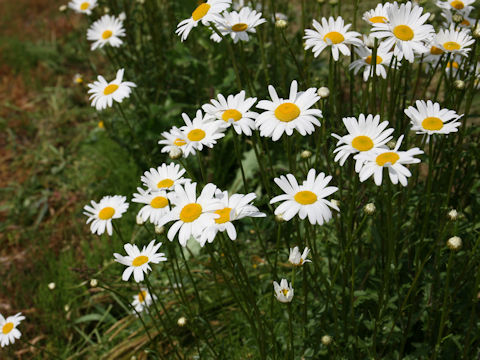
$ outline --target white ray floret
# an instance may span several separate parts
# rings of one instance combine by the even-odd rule
[[[98,110],[102,110],[113,105],[113,101],[120,103],[131,94],[132,88],[137,86],[133,82],[123,81],[124,69],[117,70],[116,78],[112,82],[107,82],[103,76],[99,75],[95,82],[88,84],[89,89],[88,92],[92,101],[91,106],[96,108]]]
[[[313,26],[314,30],[310,29],[305,29],[305,51],[311,48],[316,58],[322,51],[328,47],[331,47],[332,56],[336,62],[339,58],[339,52],[346,56],[350,56],[351,53],[348,45],[361,46],[363,42],[359,39],[360,33],[353,31],[348,31],[352,24],[344,24],[344,20],[340,17],[336,18],[331,17],[329,18],[322,18],[320,23],[313,19]]]
[[[221,94],[218,95],[218,99],[212,99],[210,104],[205,104],[201,107],[205,112],[219,120],[223,120],[227,126],[232,126],[237,134],[244,134],[248,136],[252,136],[252,130],[256,129],[255,123],[258,113],[249,110],[256,102],[257,98],[245,98],[245,91],[242,90],[241,92],[235,95],[230,95],[226,98]]]
[[[5,318],[0,314],[0,345],[2,348],[8,345],[15,343],[15,340],[20,339],[21,333],[17,327],[25,318],[20,312],[16,314]]]
[[[338,187],[327,186],[332,178],[331,176],[327,176],[322,172],[317,175],[315,169],[310,169],[306,180],[299,186],[296,179],[291,173],[274,179],[275,183],[286,193],[275,197],[269,202],[272,204],[281,201],[283,202],[275,209],[275,215],[281,215],[286,222],[298,214],[303,221],[307,216],[311,224],[317,224],[322,225],[330,220],[332,216],[331,208],[339,211],[338,207],[330,201],[325,198],[338,190]]]
[[[125,30],[123,26],[123,21],[119,18],[114,17],[116,16],[104,15],[98,20],[93,23],[90,27],[87,32],[87,39],[93,42],[91,46],[91,50],[94,50],[98,48],[101,48],[107,44],[113,47],[119,47],[123,42],[120,38],[125,36]]]
[[[206,26],[211,22],[219,18],[220,13],[228,8],[231,4],[232,0],[207,0],[209,1],[199,4],[195,9],[190,17],[186,19],[181,21],[178,25],[176,31],[175,31],[177,35],[181,36],[181,41],[186,40],[191,30],[198,25],[199,22]]]
[[[358,120],[354,117],[343,118],[343,122],[349,134],[342,136],[342,137],[336,134],[331,135],[338,139],[337,146],[334,152],[336,155],[334,160],[339,162],[341,166],[343,166],[348,157],[359,152],[367,152],[377,148],[384,147],[387,142],[391,140],[394,129],[389,128],[387,129],[389,122],[387,121],[380,122],[380,116],[369,114],[366,116],[363,114],[359,114]],[[356,170],[359,171],[363,163],[356,161]]]
[[[224,12],[220,18],[215,21],[215,25],[223,37],[229,35],[235,44],[239,41],[249,41],[249,34],[257,33],[255,27],[266,22],[266,20],[262,17],[262,13],[260,13],[247,7],[243,7],[240,11]],[[219,42],[223,39],[215,32],[211,35],[211,39],[217,42]]]
[[[251,193],[246,195],[240,194],[234,194],[229,196],[226,191],[222,192],[217,191],[216,198],[222,203],[222,208],[213,212],[220,216],[213,220],[215,223],[204,230],[200,239],[200,243],[202,246],[207,242],[212,243],[218,232],[222,232],[226,231],[228,236],[231,240],[235,240],[237,236],[237,232],[232,222],[247,217],[265,217],[266,215],[258,210],[259,209],[251,204],[256,197],[256,193]]]
[[[124,256],[114,252],[115,261],[127,266],[122,275],[122,280],[128,281],[133,272],[134,281],[138,283],[144,280],[144,274],[147,274],[151,269],[150,264],[157,264],[161,262],[168,261],[164,253],[156,253],[162,244],[162,243],[155,244],[156,240],[152,240],[148,245],[143,247],[141,251],[135,244],[128,243],[123,246],[127,255]]]
[[[427,13],[423,14],[423,8],[413,4],[410,1],[405,4],[398,5],[396,2],[390,5],[387,9],[387,13],[389,21],[386,23],[373,23],[372,36],[382,39],[380,46],[382,50],[387,52],[394,48],[394,54],[400,62],[404,57],[409,62],[414,63],[414,53],[421,54],[429,51],[425,44],[431,40],[434,34],[434,30],[432,26],[425,23],[431,14]]]
[[[113,232],[112,220],[115,219],[121,218],[123,214],[127,211],[129,205],[126,201],[126,196],[114,195],[116,196],[106,196],[101,199],[99,203],[92,200],[91,205],[86,205],[83,210],[84,215],[88,216],[87,223],[88,225],[91,221],[90,229],[92,233],[100,235],[107,231],[107,234],[111,236]]]
[[[315,129],[314,125],[320,126],[320,121],[317,119],[322,117],[322,112],[318,109],[310,109],[320,98],[317,94],[317,88],[310,88],[303,92],[298,92],[298,85],[295,79],[291,84],[289,98],[287,99],[279,98],[274,87],[270,85],[268,89],[272,100],[262,100],[257,104],[257,108],[267,110],[258,116],[255,123],[260,132],[260,136],[271,137],[273,141],[277,141],[284,133],[288,136],[292,136],[294,128],[303,136],[313,133]]]
[[[148,172],[147,170],[141,178],[142,183],[152,191],[165,190],[173,190],[174,186],[182,184],[189,180],[184,178],[183,176],[187,170],[181,168],[180,165],[173,163],[168,164],[164,164],[156,168],[150,168]]]
[[[407,184],[407,178],[411,176],[411,172],[405,165],[410,164],[419,163],[420,159],[413,157],[417,155],[423,154],[423,151],[416,147],[405,151],[400,151],[398,150],[403,139],[403,134],[398,140],[394,149],[379,148],[369,152],[360,153],[355,155],[355,159],[362,162],[363,165],[359,172],[358,170],[360,181],[363,182],[373,175],[375,183],[378,187],[382,184],[383,170],[385,167],[388,171],[390,181],[394,184],[401,183],[401,185],[406,186]]]
[[[429,135],[436,134],[447,134],[458,131],[458,127],[462,124],[458,120],[464,115],[458,115],[455,111],[441,108],[439,103],[435,103],[429,100],[427,102],[418,100],[416,102],[416,107],[412,106],[404,110],[405,114],[410,118],[412,127],[411,130],[416,132],[418,134],[425,134]]]

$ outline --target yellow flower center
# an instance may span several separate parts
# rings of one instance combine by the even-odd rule
[[[395,164],[399,159],[400,158],[398,154],[394,152],[387,152],[381,154],[376,157],[376,162],[379,166],[383,166],[387,163]]]
[[[454,61],[452,62],[448,62],[447,64],[447,68],[454,67],[452,68],[458,69],[459,65],[458,62]]]
[[[359,151],[367,151],[373,148],[374,144],[370,137],[366,136],[356,136],[352,141],[352,147],[353,147]]]
[[[6,322],[2,328],[2,333],[5,335],[9,333],[14,327],[14,324],[12,322],[8,322],[7,324]]]
[[[440,55],[444,53],[445,52],[441,49],[435,46],[432,46],[430,50],[430,53],[433,55]]]
[[[182,139],[179,138],[175,139],[174,144],[174,145],[178,146],[182,146],[186,144],[186,141]]]
[[[285,297],[286,297],[289,291],[288,289],[281,289],[281,291]]]
[[[211,6],[210,5],[206,3],[202,3],[193,11],[192,15],[192,19],[195,21],[197,21],[204,17],[208,12]]]
[[[443,128],[443,122],[440,118],[436,117],[426,117],[422,122],[422,126],[425,130],[429,130],[434,131],[439,130]]]
[[[324,37],[324,41],[328,43],[327,39],[331,41],[331,43],[336,44],[342,43],[345,39],[343,35],[341,33],[334,31],[327,33]]]
[[[81,84],[83,82],[83,78],[80,76],[76,76],[74,80],[76,82],[74,83]]]
[[[366,57],[365,62],[369,65],[371,65],[372,61],[372,56],[367,56],[367,59]],[[380,64],[383,60],[380,56],[377,55],[376,58],[376,64]]]
[[[460,44],[459,44],[456,42],[452,41],[448,41],[443,44],[443,46],[447,51],[451,51],[458,50],[461,48]]]
[[[105,40],[109,38],[113,35],[113,32],[111,30],[107,30],[102,33],[102,38]]]
[[[119,87],[119,86],[115,84],[111,84],[107,86],[106,86],[104,90],[104,95],[109,95],[115,92]]]
[[[235,122],[240,120],[242,118],[242,114],[237,110],[233,109],[229,109],[225,111],[224,111],[222,115],[222,119],[226,122],[227,122],[231,119],[233,119]]]
[[[469,21],[465,19],[460,23],[460,25],[465,26],[469,26],[471,25]]]
[[[199,218],[202,212],[202,206],[196,203],[191,203],[184,206],[180,213],[180,218],[183,222],[188,223],[192,222],[198,218]]]
[[[231,29],[235,32],[240,32],[245,31],[248,27],[249,26],[245,23],[239,23],[234,25],[233,25]]]
[[[150,205],[151,207],[157,209],[166,207],[168,204],[168,199],[165,197],[161,196],[157,196],[151,200]]]
[[[141,291],[138,295],[138,299],[140,303],[143,303],[145,300],[147,295],[147,291]]]
[[[277,119],[283,122],[289,122],[296,119],[300,114],[300,110],[298,106],[296,104],[287,102],[282,104],[277,107],[274,113]]]
[[[187,136],[190,141],[199,141],[203,139],[206,135],[205,131],[201,129],[194,129],[190,131]]]
[[[88,2],[83,2],[82,4],[81,2],[80,9],[84,11],[88,9],[90,5],[90,3]]]
[[[452,7],[458,10],[462,10],[464,8],[464,4],[463,2],[458,0],[455,0],[450,3]]]
[[[375,23],[385,23],[387,22],[387,18],[383,16],[375,16],[371,18],[370,17],[370,22]]]
[[[315,203],[317,200],[317,195],[314,193],[310,191],[300,191],[294,195],[294,200],[298,203],[303,205],[307,205]]]
[[[219,215],[221,216],[214,221],[218,224],[222,224],[227,222],[230,221],[230,215],[232,208],[226,207],[226,208],[218,210],[217,209],[214,213]]]
[[[138,267],[148,262],[149,260],[149,258],[147,256],[141,255],[137,257],[132,261],[132,266],[137,267]]]
[[[98,128],[103,129],[105,128],[104,122],[103,121],[99,121],[98,124]]]
[[[174,181],[171,179],[167,178],[162,180],[157,183],[157,188],[170,188],[172,185],[173,187]]]
[[[102,220],[107,220],[112,218],[115,212],[115,209],[112,207],[104,207],[99,213],[98,217]]]
[[[409,26],[405,25],[397,25],[393,30],[394,35],[399,39],[403,41],[407,41],[412,40],[414,36],[414,32],[413,31]]]

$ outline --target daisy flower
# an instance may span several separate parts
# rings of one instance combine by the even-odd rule
[[[279,285],[276,281],[273,282],[274,288],[275,296],[277,300],[283,303],[288,303],[292,301],[294,294],[294,288],[293,290],[291,283],[290,285],[286,279],[282,279]]]
[[[198,25],[199,22],[201,21],[203,25],[207,26],[210,22],[218,18],[220,13],[228,8],[231,4],[232,0],[208,0],[208,1],[197,6],[197,7],[193,12],[190,18],[184,20],[179,23],[176,30],[177,35],[181,36],[181,41],[184,41],[188,36],[191,30]]]
[[[413,157],[417,155],[423,154],[423,151],[416,147],[408,150],[409,151],[400,151],[398,150],[403,139],[403,134],[398,140],[394,149],[392,150],[385,148],[378,148],[373,151],[356,154],[355,159],[362,162],[363,166],[359,171],[356,169],[359,174],[360,181],[363,182],[373,175],[375,183],[379,187],[382,183],[383,169],[387,168],[390,179],[393,184],[400,182],[403,186],[407,186],[407,178],[411,176],[411,172],[404,165],[408,164],[419,163],[421,160]]]
[[[161,133],[161,134],[164,139],[158,141],[158,144],[164,145],[161,150],[162,153],[169,153],[175,149],[180,149],[185,157],[184,150],[187,142],[185,136],[181,130],[174,126],[170,131],[166,131]]]
[[[364,114],[360,114],[358,118],[350,117],[343,118],[343,122],[348,132],[348,134],[342,137],[336,134],[331,134],[340,141],[337,142],[337,147],[334,151],[336,155],[334,160],[339,162],[341,166],[343,166],[348,157],[352,154],[360,152],[367,152],[377,148],[384,147],[386,143],[392,139],[391,135],[394,131],[394,129],[387,129],[389,122],[387,121],[380,122],[380,115],[367,114],[366,118]],[[361,167],[362,163],[357,161],[356,166],[357,172]]]
[[[390,5],[387,10],[388,23],[373,23],[372,36],[376,37],[383,40],[380,46],[381,50],[387,52],[394,47],[394,54],[400,61],[404,58],[411,63],[414,62],[414,53],[426,53],[428,50],[424,43],[430,41],[433,36],[434,30],[432,26],[425,23],[431,14],[422,14],[424,8],[414,5],[410,1],[405,4],[398,5],[396,2]]]
[[[97,5],[97,0],[73,0],[68,3],[68,7],[69,7],[78,13],[83,13],[89,15],[91,14],[91,10]]]
[[[298,92],[298,85],[295,79],[291,84],[289,98],[287,99],[279,98],[274,87],[270,85],[268,88],[272,101],[266,100],[260,101],[256,107],[260,109],[267,110],[257,117],[255,124],[260,131],[260,136],[271,137],[273,141],[277,141],[285,132],[290,137],[293,133],[294,128],[303,136],[313,133],[315,129],[313,125],[320,126],[320,122],[317,118],[322,116],[321,110],[317,109],[310,109],[320,98],[317,94],[317,88],[310,88],[303,92]]]
[[[435,41],[442,50],[447,53],[451,53],[466,56],[471,49],[468,47],[474,43],[474,39],[469,35],[468,31],[464,29],[456,30],[454,25],[452,24],[449,29],[442,29],[436,34]]]
[[[17,338],[18,340],[21,336],[21,332],[16,327],[26,318],[20,314],[22,313],[17,313],[16,315],[7,317],[6,320],[0,313],[0,345],[3,349],[3,347],[14,343]]]
[[[445,71],[448,75],[451,72],[453,72],[453,77],[457,77],[461,69],[462,65],[462,60],[465,60],[459,55],[454,55],[448,63],[446,64]]]
[[[192,235],[198,242],[203,231],[208,227],[215,224],[215,219],[220,216],[213,212],[222,208],[222,204],[214,196],[216,185],[209,183],[203,188],[201,194],[197,198],[196,191],[197,183],[187,183],[183,186],[179,185],[175,186],[174,192],[168,195],[173,206],[172,210],[160,220],[157,226],[163,226],[169,222],[174,221],[167,234],[168,239],[172,241],[178,231],[178,240],[182,246],[186,246],[188,240]]]
[[[284,201],[275,209],[275,215],[281,215],[286,222],[298,213],[301,220],[307,217],[312,225],[316,224],[323,225],[324,222],[328,222],[333,216],[329,207],[339,211],[337,206],[325,198],[338,190],[338,187],[326,187],[332,178],[331,176],[327,176],[322,172],[317,175],[315,169],[310,169],[307,178],[302,185],[298,185],[297,181],[291,173],[274,179],[275,183],[286,193],[275,197],[269,202],[272,204],[280,201]]]
[[[208,114],[203,115],[201,110],[198,110],[195,117],[192,121],[186,113],[181,113],[185,123],[180,129],[185,136],[186,144],[184,150],[184,156],[186,157],[191,154],[193,155],[197,151],[202,151],[204,146],[212,149],[217,142],[217,140],[225,136],[224,131],[229,125],[222,120],[213,120],[212,116]]]
[[[122,214],[126,212],[129,206],[125,196],[116,195],[114,196],[106,196],[101,199],[99,204],[92,200],[91,202],[91,206],[87,205],[84,208],[83,214],[88,216],[87,224],[91,223],[90,229],[94,235],[95,233],[101,235],[107,230],[108,235],[112,236],[112,219],[116,219],[121,218]]]
[[[230,95],[226,98],[221,94],[218,95],[218,100],[214,99],[211,100],[211,104],[206,104],[201,107],[208,114],[213,116],[219,120],[223,120],[228,126],[232,126],[237,134],[244,134],[248,136],[252,136],[252,130],[256,129],[254,120],[258,115],[258,113],[249,111],[252,106],[256,102],[257,98],[245,98],[245,91],[242,90],[241,92],[235,95]]]
[[[214,220],[214,224],[205,229],[201,236],[200,243],[202,246],[207,242],[212,243],[217,233],[226,231],[228,236],[231,240],[235,240],[237,236],[236,230],[232,222],[247,217],[265,217],[266,215],[258,210],[260,209],[250,204],[256,197],[256,193],[251,193],[246,195],[240,194],[234,194],[229,196],[227,191],[221,192],[217,191],[216,198],[220,200],[222,208],[213,212],[219,216]]]
[[[131,88],[137,86],[133,82],[123,81],[124,69],[117,70],[116,78],[112,82],[107,82],[103,76],[98,75],[98,80],[88,85],[89,89],[87,93],[92,94],[89,99],[93,100],[91,106],[95,106],[97,110],[102,110],[108,107],[112,107],[113,100],[120,103],[126,98],[130,97]]]
[[[87,39],[94,42],[91,46],[91,50],[94,50],[100,47],[101,49],[104,45],[108,44],[113,47],[118,47],[124,42],[119,38],[125,36],[125,30],[123,27],[123,21],[116,17],[108,15],[104,15],[98,20],[93,23],[90,27],[87,32]]]
[[[350,50],[348,45],[361,46],[362,44],[361,40],[359,39],[360,33],[353,31],[348,31],[352,24],[345,25],[343,18],[339,17],[335,19],[332,17],[328,18],[321,18],[321,24],[317,21],[313,19],[313,26],[315,30],[307,29],[305,31],[305,50],[312,48],[315,58],[326,48],[330,46],[332,54],[334,60],[337,61],[339,57],[339,52],[346,56],[350,56]]]
[[[141,203],[146,205],[142,207],[138,214],[139,218],[140,216],[144,222],[148,220],[153,224],[157,224],[161,217],[168,213],[170,209],[166,191],[161,190],[159,191],[155,191],[145,190],[141,188],[137,188],[138,193],[134,193],[133,196],[132,202]]]
[[[185,169],[181,169],[179,164],[172,163],[168,164],[163,164],[156,169],[151,167],[148,172],[147,170],[141,178],[142,183],[152,191],[165,190],[173,190],[174,186],[185,183],[188,179],[183,178],[183,174],[187,171]]]
[[[148,311],[148,307],[152,306],[153,300],[157,298],[154,294],[153,297],[146,288],[140,288],[140,292],[137,294],[133,296],[133,300],[131,304],[131,305],[135,310],[135,311],[139,313],[145,310],[146,310]]]
[[[307,262],[311,262],[312,261],[307,259],[308,253],[311,251],[306,246],[303,252],[304,253],[300,253],[299,248],[298,246],[295,247],[290,249],[289,257],[288,261],[295,266],[300,266]]]
[[[475,3],[475,0],[450,0],[446,1],[437,1],[436,3],[438,7],[449,10],[458,11],[462,13],[465,12],[471,12],[471,10],[475,7],[471,6]]]
[[[376,8],[368,11],[364,13],[362,19],[371,25],[375,23],[387,23],[388,21],[387,9],[391,4],[387,2],[387,3],[383,4],[381,3],[377,4]]]
[[[240,40],[245,41],[249,41],[249,33],[256,33],[255,27],[266,22],[266,20],[262,17],[262,13],[258,13],[248,7],[244,7],[240,11],[224,12],[221,18],[219,18],[215,21],[215,25],[223,36],[230,35],[234,43],[236,43]],[[211,35],[211,39],[217,42],[219,42],[223,39],[215,32]]]
[[[464,115],[458,115],[455,111],[441,108],[439,103],[434,103],[429,100],[427,102],[418,100],[416,102],[416,107],[412,106],[404,110],[405,114],[411,119],[412,131],[416,131],[417,134],[426,134],[429,136],[433,134],[447,134],[458,131],[458,127],[462,124],[458,120]]]
[[[437,42],[432,41],[428,46],[429,50],[427,52],[422,54],[424,56],[423,61],[427,63],[428,64],[434,64],[433,66],[434,68],[444,53],[444,51],[439,47],[434,45],[439,45],[435,43]],[[430,67],[429,65],[426,69],[426,71],[428,71]]]
[[[475,24],[476,20],[473,18],[469,16],[471,11],[462,11],[461,16],[462,14],[463,20],[458,24],[457,25],[463,28],[470,28]],[[453,13],[448,9],[443,9],[441,13],[442,17],[446,18],[443,24],[444,27],[450,27],[452,24],[455,25],[455,23],[453,20]]]
[[[161,262],[168,261],[164,253],[157,253],[157,251],[163,243],[154,244],[156,240],[152,240],[148,245],[143,247],[141,251],[136,245],[128,243],[124,245],[125,252],[127,253],[127,256],[123,256],[117,253],[114,253],[115,261],[127,266],[122,275],[122,280],[128,281],[133,272],[135,282],[140,282],[144,280],[144,274],[151,270],[150,263],[155,264]]]
[[[354,49],[356,53],[361,59],[356,60],[349,65],[349,69],[352,70],[353,68],[355,75],[363,68],[363,77],[364,81],[368,81],[369,77],[373,76],[373,71],[372,50],[367,47],[363,46]],[[391,61],[393,54],[392,52],[386,52],[383,50],[377,49],[375,71],[377,76],[381,76],[382,78],[386,79],[387,75],[385,68],[390,66]]]

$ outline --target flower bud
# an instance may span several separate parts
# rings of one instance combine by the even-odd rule
[[[174,160],[177,159],[181,158],[183,155],[183,151],[178,147],[174,147],[170,150],[169,155],[169,157]]]
[[[48,287],[50,290],[54,290],[56,286],[57,285],[53,282],[52,282],[48,284]]]
[[[463,22],[464,19],[462,15],[458,14],[454,14],[452,17],[452,21],[455,23],[459,24],[459,23]]]
[[[323,335],[325,336],[322,336],[321,341],[323,345],[327,346],[332,343],[333,340],[331,336],[327,335]]]
[[[96,287],[98,285],[98,281],[95,279],[91,279],[90,282],[90,286],[92,287]]]
[[[164,226],[155,226],[155,233],[158,234],[163,234],[165,230]]]
[[[144,221],[142,217],[137,215],[136,218],[136,224],[139,225],[143,225],[144,223]]]
[[[472,34],[474,38],[479,39],[480,37],[480,27],[478,26],[473,30]]]
[[[108,7],[104,7],[104,13],[106,14],[110,13],[110,8]]]
[[[277,214],[279,215],[275,215],[275,221],[278,223],[286,222],[285,221],[284,217],[283,219],[283,214]]]
[[[330,5],[334,6],[338,4],[338,0],[330,0],[329,3]]]
[[[320,96],[320,98],[325,98],[329,97],[330,93],[329,89],[326,87],[320,87],[317,91],[318,96]]]
[[[447,240],[447,245],[450,249],[454,251],[458,251],[462,246],[462,242],[461,238],[457,236],[454,236]]]
[[[452,221],[456,221],[458,218],[458,212],[454,209],[453,209],[448,212],[447,217]]]
[[[64,307],[64,311],[66,312],[70,311],[70,307],[67,303]]]
[[[59,11],[61,12],[65,12],[67,9],[67,5],[64,4],[59,6]]]
[[[302,159],[307,159],[311,157],[312,156],[312,152],[308,150],[304,150],[300,155]]]
[[[462,80],[455,80],[454,83],[454,87],[458,90],[463,90],[465,87],[465,82]]]
[[[339,208],[340,206],[340,201],[335,199],[331,199],[333,200],[330,200],[333,205]]]
[[[288,24],[288,22],[286,20],[282,19],[278,19],[277,21],[276,19],[275,25],[276,27],[281,29],[285,28]]]
[[[126,19],[126,15],[125,12],[121,12],[118,17],[121,21],[124,21]]]
[[[376,207],[374,203],[369,203],[364,206],[364,211],[367,215],[371,215],[375,213],[376,209]]]

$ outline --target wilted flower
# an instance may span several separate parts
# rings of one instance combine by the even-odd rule
[[[290,252],[288,261],[292,264],[296,266],[300,266],[304,264],[306,262],[311,262],[311,260],[308,260],[307,257],[310,250],[306,246],[305,248],[303,252],[304,253],[300,253],[299,248],[298,246],[295,247],[290,249]]]
[[[282,279],[279,285],[276,281],[273,282],[275,295],[277,299],[277,300],[283,303],[288,303],[292,301],[294,294],[294,290],[291,285],[292,284],[288,284],[288,282],[286,279]]]
[[[447,242],[447,246],[452,250],[455,251],[459,250],[462,246],[462,242],[461,238],[457,236],[452,236],[454,237],[449,238]]]

